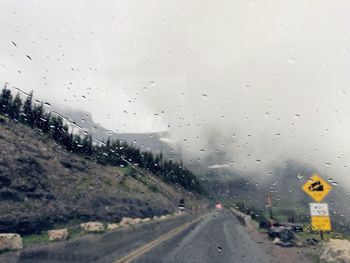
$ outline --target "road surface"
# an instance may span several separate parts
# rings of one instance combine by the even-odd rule
[[[220,213],[215,211],[208,214],[193,228],[178,235],[174,238],[164,242],[146,254],[132,262],[139,263],[153,262],[186,263],[194,262],[203,263],[210,262],[215,263],[226,262],[249,263],[262,262],[260,263],[274,262],[270,256],[247,234],[246,230],[238,221],[229,210],[222,210]]]
[[[88,235],[78,239],[65,242],[60,242],[40,247],[7,254],[0,256],[0,262],[38,263],[87,262],[124,263],[129,262],[141,263],[152,262],[192,262],[204,263],[209,262],[217,263],[224,262],[237,262],[241,263],[262,262],[273,262],[272,257],[250,238],[245,229],[238,221],[229,210],[224,209],[220,211],[213,211],[199,217],[194,215],[187,215],[164,221],[153,222],[115,231],[101,235]]]

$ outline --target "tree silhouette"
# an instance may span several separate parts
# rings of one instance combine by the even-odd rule
[[[42,103],[38,106],[36,105],[33,110],[32,113],[32,117],[33,125],[41,130],[43,130],[45,122],[44,118],[44,114],[43,103]]]
[[[9,112],[11,107],[12,102],[12,98],[11,91],[6,88],[6,86],[5,86],[2,91],[0,98],[0,113],[7,115],[8,115]]]
[[[22,102],[18,93],[14,99],[11,104],[9,112],[10,119],[11,118],[16,121],[19,121],[21,114],[21,112]]]
[[[33,121],[33,117],[32,104],[33,90],[27,97],[27,98],[24,103],[23,108],[22,117],[22,121],[30,126],[32,126],[34,125]]]

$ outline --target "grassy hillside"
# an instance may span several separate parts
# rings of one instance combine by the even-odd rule
[[[0,211],[0,232],[15,232],[23,234],[33,233],[70,222],[78,222],[90,220],[98,220],[118,222],[123,216],[146,217],[168,213],[176,210],[179,201],[182,197],[188,206],[197,205],[201,202],[199,198],[177,186],[165,183],[150,173],[139,168],[135,170],[130,167],[120,167],[108,165],[102,165],[69,152],[46,134],[41,131],[10,120],[2,116],[0,120]]]

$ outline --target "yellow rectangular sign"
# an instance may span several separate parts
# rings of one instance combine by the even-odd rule
[[[319,231],[331,231],[331,221],[329,216],[312,216],[311,218],[311,222],[312,230]]]

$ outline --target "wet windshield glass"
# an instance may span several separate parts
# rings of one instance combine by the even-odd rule
[[[5,0],[0,3],[0,209],[0,262],[302,262],[350,262],[349,192],[348,165],[350,150],[348,141],[350,113],[349,98],[349,57],[348,2],[263,1],[167,1],[161,0],[133,1],[23,1]]]

